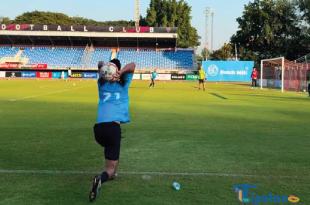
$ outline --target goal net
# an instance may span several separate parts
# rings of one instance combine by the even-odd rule
[[[279,57],[281,58],[267,59],[261,61],[261,67],[260,74],[258,82],[261,88],[278,89],[284,92],[285,90],[298,91],[304,92],[307,88],[307,71],[309,70],[310,66],[307,62],[301,62],[296,61],[292,62],[287,60],[283,57]]]

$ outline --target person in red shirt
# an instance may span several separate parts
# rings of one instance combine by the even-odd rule
[[[252,89],[253,89],[255,85],[255,90],[257,86],[257,82],[258,72],[257,72],[255,67],[254,67],[251,75],[252,81]]]

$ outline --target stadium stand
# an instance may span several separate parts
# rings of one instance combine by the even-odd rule
[[[137,69],[152,69],[156,68],[161,69],[167,69],[194,70],[193,63],[193,55],[191,50],[169,51],[157,51],[157,52],[153,50],[143,49],[137,52],[133,49],[123,49],[118,52],[117,57],[124,65],[133,61],[137,63]]]
[[[47,69],[56,70],[65,70],[69,67],[75,70],[95,70],[99,61],[107,62],[114,57],[121,59],[122,65],[135,61],[139,72],[148,73],[153,69],[157,69],[167,73],[171,72],[192,73],[197,71],[197,59],[195,55],[195,50],[191,49],[177,48],[178,31],[176,27],[141,27],[139,31],[135,27],[109,26],[100,27],[94,26],[71,26],[35,25],[31,26],[24,24],[22,25],[8,26],[4,25],[5,30],[0,30],[0,63],[4,69],[15,66],[26,69],[31,68],[37,64],[47,64]]]
[[[112,51],[109,49],[95,49],[92,54],[91,56],[90,63],[90,67],[97,67],[99,61],[102,61],[106,62],[110,61],[112,55]]]
[[[0,59],[4,57],[14,57],[17,53],[19,50],[19,48],[4,47],[0,47]]]
[[[3,57],[14,57],[17,53],[21,52],[21,58],[25,58],[29,59],[28,63],[31,64],[39,63],[48,64],[48,68],[66,68],[68,67],[80,69],[85,68],[96,68],[98,61],[108,62],[111,58],[113,53],[109,48],[96,48],[96,49],[86,46],[86,48],[56,47],[55,48],[49,47],[14,47],[16,48],[4,47],[0,47],[0,59]],[[174,70],[194,70],[193,57],[193,50],[180,50],[176,51],[168,50],[161,50],[157,51],[150,49],[140,49],[140,51],[136,51],[136,49],[122,49],[117,53],[116,57],[121,60],[123,65],[134,61],[137,65],[137,69],[145,69],[147,70],[157,68],[155,69]]]
[[[60,67],[64,68],[66,67],[70,67],[81,68],[82,66],[82,56],[84,52],[84,49],[74,48],[54,48],[54,49],[46,47],[39,47],[31,48],[27,47],[29,48],[24,48],[24,50],[21,56],[21,57],[25,58],[29,58],[29,63],[44,63],[48,64],[49,67],[59,68]]]

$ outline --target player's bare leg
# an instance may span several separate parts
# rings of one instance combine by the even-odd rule
[[[118,166],[119,160],[115,161],[111,160],[107,160],[107,158],[105,161],[106,165],[106,169],[105,167],[104,172],[107,172],[109,176],[109,180],[113,180],[116,176],[116,171]]]

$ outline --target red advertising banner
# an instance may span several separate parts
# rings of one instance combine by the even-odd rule
[[[36,74],[37,78],[52,78],[52,72],[37,72],[37,76]]]
[[[6,63],[4,64],[0,64],[0,68],[13,69],[19,68],[19,64],[10,63]]]
[[[47,64],[43,64],[37,63],[36,64],[32,64],[23,66],[21,67],[25,67],[35,69],[47,69]]]
[[[0,68],[7,69],[15,69],[24,68],[39,69],[46,69],[48,68],[47,64],[38,63],[26,65],[22,65],[14,63],[3,63],[5,64],[0,64]]]

